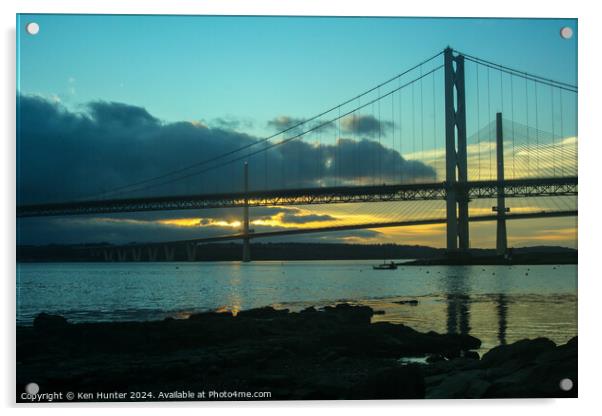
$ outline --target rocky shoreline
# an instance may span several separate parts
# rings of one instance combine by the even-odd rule
[[[61,316],[39,314],[31,327],[17,326],[17,402],[31,401],[22,395],[28,382],[36,382],[40,387],[39,393],[62,392],[91,392],[103,395],[78,397],[72,400],[116,401],[131,400],[259,400],[469,398],[544,397],[577,397],[577,337],[560,346],[545,338],[526,340],[494,348],[480,357],[474,350],[479,348],[481,341],[470,335],[422,333],[403,325],[384,322],[370,322],[374,312],[370,307],[341,304],[319,310],[311,307],[297,313],[268,307],[243,311],[237,314],[211,312],[192,315],[187,319],[145,322],[69,323]],[[269,397],[196,396],[188,397],[190,392],[269,392]],[[559,382],[568,377],[575,383],[570,392],[560,389]],[[71,401],[63,395],[55,401]],[[136,397],[130,392],[141,392]]]

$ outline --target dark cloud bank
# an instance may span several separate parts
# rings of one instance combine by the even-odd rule
[[[87,104],[82,112],[70,111],[58,103],[35,96],[20,95],[18,99],[17,196],[19,204],[66,201],[93,196],[112,189],[187,166],[256,142],[258,138],[229,129],[235,122],[214,124],[211,128],[203,124],[186,122],[164,123],[142,108],[121,103],[98,101]],[[252,189],[320,186],[324,185],[383,182],[392,183],[403,177],[434,177],[433,169],[418,162],[406,161],[395,151],[381,146],[372,138],[376,131],[390,127],[366,115],[362,118],[343,120],[341,134],[354,134],[354,139],[341,137],[336,144],[315,145],[295,140],[248,158]],[[227,166],[171,184],[116,197],[238,191],[242,189],[242,160]],[[78,232],[73,224],[83,224],[59,219],[26,220],[35,227],[19,229],[23,238],[36,230],[41,233],[53,233],[62,228],[66,234]],[[122,239],[129,233],[138,241],[145,240],[122,224],[100,223],[95,226],[104,228],[97,235],[105,240]],[[293,125],[303,120],[280,116],[271,123],[274,128]],[[297,223],[320,220],[316,217],[303,219],[287,211],[284,219]],[[188,216],[192,213],[164,214],[160,217]],[[132,223],[131,227],[154,232],[158,231]],[[212,214],[221,218],[230,215],[224,210]],[[143,218],[156,218],[159,213],[137,215]],[[181,233],[168,238],[189,238]],[[248,150],[260,149],[265,144],[258,144]]]

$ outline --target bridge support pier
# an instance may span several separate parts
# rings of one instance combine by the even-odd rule
[[[246,238],[243,238],[243,248],[242,261],[245,262],[249,262],[251,261],[250,248],[250,240],[247,236]]]
[[[111,249],[106,248],[105,250],[104,248],[102,252],[104,259],[105,262],[110,262],[114,261],[114,251]]]
[[[142,253],[142,249],[139,247],[133,247],[131,251],[132,251],[132,260],[137,262],[141,261]]]
[[[164,245],[163,248],[164,249],[165,261],[172,261],[174,260],[175,252],[175,247],[171,247],[168,245]]]
[[[186,247],[187,257],[188,261],[196,261],[197,245],[193,243],[189,243],[191,244],[187,244]]]
[[[123,262],[127,260],[127,253],[125,249],[120,248],[118,249],[117,250],[117,258],[119,262]]]
[[[158,251],[157,247],[149,246],[151,247],[147,247],[147,251],[148,261],[153,262],[155,262],[157,258],[157,251]]]
[[[244,188],[245,196],[243,210],[243,228],[242,233],[244,237],[243,240],[243,245],[242,262],[251,262],[249,230],[249,211],[248,190],[249,186],[248,179],[248,164],[249,163],[245,162],[244,167]]]
[[[466,130],[465,95],[464,72],[464,59],[462,55],[454,56],[452,49],[448,47],[444,52],[445,83],[446,159],[446,200],[447,222],[447,249],[449,254],[458,252],[458,247],[462,252],[469,249],[468,205],[469,201],[467,185],[467,153]]]
[[[503,134],[502,113],[496,113],[496,144],[497,178],[498,183],[497,192],[497,206],[493,207],[493,211],[497,213],[496,246],[496,253],[501,256],[506,255],[508,249],[507,242],[506,215],[509,210],[505,205],[504,176],[504,165],[503,142]]]

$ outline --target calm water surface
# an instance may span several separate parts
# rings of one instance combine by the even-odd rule
[[[390,271],[374,271],[371,266],[378,262],[364,261],[301,261],[275,262],[261,261],[244,264],[239,262],[169,263],[23,263],[17,264],[17,324],[29,325],[36,314],[43,311],[63,315],[73,322],[117,320],[141,320],[162,319],[167,316],[186,317],[191,313],[209,310],[240,310],[269,305],[296,310],[312,305],[322,306],[340,301],[363,303],[386,313],[373,319],[403,323],[423,331],[469,333],[481,339],[485,350],[501,343],[540,336],[545,336],[561,344],[577,334],[577,265],[545,266],[453,266],[403,267]]]

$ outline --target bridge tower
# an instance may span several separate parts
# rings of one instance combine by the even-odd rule
[[[504,166],[503,143],[503,134],[502,113],[496,113],[496,151],[497,173],[497,206],[493,207],[493,211],[497,213],[496,249],[497,255],[505,255],[507,252],[507,241],[506,218],[506,213],[511,210],[505,206],[505,196],[503,183],[504,181]]]
[[[243,210],[243,227],[242,231],[243,237],[243,247],[242,262],[251,262],[250,249],[249,226],[249,208],[248,193],[249,189],[248,176],[248,162],[244,162],[244,192],[245,194]]]
[[[445,88],[446,181],[447,195],[446,203],[447,223],[447,249],[449,253],[468,250],[469,246],[468,207],[469,202],[467,185],[467,156],[464,61],[464,55],[454,55],[453,51],[449,46],[444,52]]]

